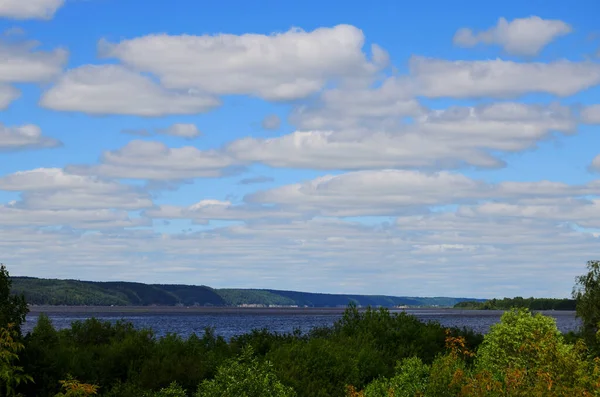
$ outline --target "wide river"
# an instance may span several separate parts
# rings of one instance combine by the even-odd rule
[[[74,321],[95,317],[101,320],[114,322],[121,319],[131,322],[137,328],[152,328],[157,336],[162,336],[168,333],[176,333],[185,337],[193,333],[201,334],[206,327],[214,327],[216,333],[226,339],[257,329],[265,328],[281,333],[291,332],[297,329],[306,332],[315,327],[332,325],[343,314],[343,309],[272,309],[236,308],[134,308],[54,307],[33,307],[24,326],[24,331],[28,332],[34,327],[39,313],[43,312],[48,315],[57,329],[67,328]],[[499,321],[503,311],[491,311],[444,309],[403,309],[390,311],[395,312],[404,311],[415,316],[423,321],[436,321],[445,326],[468,327],[479,333],[487,333],[492,325]],[[580,324],[573,311],[549,311],[541,313],[555,318],[558,328],[563,332],[577,329]]]

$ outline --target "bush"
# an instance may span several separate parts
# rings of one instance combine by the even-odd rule
[[[243,350],[241,356],[237,359],[228,362],[219,368],[214,379],[204,381],[199,387],[195,397],[295,397],[296,394],[293,389],[282,384],[277,378],[269,362],[260,362],[253,354],[252,348],[248,347]]]

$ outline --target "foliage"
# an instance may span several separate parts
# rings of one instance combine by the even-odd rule
[[[476,352],[470,349],[462,336],[447,335],[446,342],[447,352],[437,357],[429,367],[415,359],[411,366],[401,365],[394,377],[376,379],[362,391],[354,387],[347,388],[347,397],[373,397],[414,395],[432,397],[455,396],[584,396],[600,395],[600,358],[589,360],[584,343],[580,340],[574,345],[565,344],[552,319],[539,314],[533,315],[526,309],[515,309],[504,314],[500,323],[493,327]]]
[[[450,307],[458,302],[468,300],[467,298],[456,298],[434,297],[430,298],[379,296],[327,294],[310,293],[291,291],[247,289],[213,289],[206,286],[147,284],[128,282],[96,282],[72,280],[41,279],[28,277],[14,277],[12,291],[16,294],[24,294],[26,300],[32,304],[41,305],[77,305],[100,306],[147,305],[228,306],[235,306],[245,304],[296,306],[303,307],[344,307],[349,303],[355,303],[362,306],[385,307],[392,307],[400,305],[417,306],[439,306]]]
[[[489,310],[508,310],[514,308],[527,308],[531,310],[576,310],[576,301],[572,299],[533,298],[533,297],[528,298],[516,297],[514,298],[492,299],[484,302],[470,301],[465,301],[457,303],[453,308],[462,309]]]
[[[82,383],[72,377],[73,376],[68,375],[67,379],[59,382],[63,391],[55,396],[58,397],[85,397],[95,395],[97,396],[98,386],[89,384]]]
[[[245,304],[253,304],[269,306],[270,305],[284,305],[291,306],[296,304],[296,300],[279,295],[275,293],[263,290],[245,289],[218,289],[218,294],[223,298],[227,305],[235,306]]]
[[[477,367],[486,369],[493,373],[498,373],[509,367],[513,367],[525,369],[538,368],[543,365],[550,364],[568,354],[572,351],[572,346],[564,343],[562,336],[556,327],[555,319],[539,314],[532,315],[527,309],[514,309],[504,313],[499,323],[492,326],[478,350]]]
[[[445,341],[445,329],[436,323],[423,323],[413,316],[402,313],[391,313],[385,309],[359,311],[355,305],[350,305],[342,317],[329,329],[315,329],[304,338],[299,338],[275,345],[265,356],[275,364],[277,374],[284,383],[290,385],[302,396],[344,396],[346,384],[362,388],[375,379],[392,376],[398,360],[405,358],[416,356],[426,363],[431,363],[437,355],[444,351]],[[452,329],[452,335],[465,335],[470,346],[476,347],[481,341],[481,337],[465,330]]]
[[[188,397],[186,392],[177,382],[173,382],[167,387],[162,389],[157,392],[145,395],[148,397]]]
[[[582,319],[583,325],[582,329],[587,342],[594,345],[596,341],[595,337],[599,329],[600,321],[600,261],[594,260],[588,261],[586,265],[588,272],[576,278],[576,284],[572,293],[577,302],[576,312],[578,317]]]
[[[15,339],[19,336],[12,324],[8,324],[6,328],[0,328],[0,380],[7,396],[15,396],[17,387],[21,384],[33,381],[32,377],[24,373],[23,367],[15,365],[19,358],[18,353],[24,349],[24,345]]]
[[[428,382],[430,370],[429,366],[423,363],[419,357],[404,358],[397,366],[396,375],[389,379],[383,378],[379,378],[369,384],[365,389],[363,393],[365,397],[388,397],[392,395],[395,397],[411,397],[424,395]]]
[[[158,339],[150,330],[136,329],[129,323],[121,321],[113,323],[92,319],[74,322],[69,329],[57,331],[47,316],[41,314],[33,331],[22,340],[14,328],[0,329],[0,375],[8,395],[17,395],[42,397],[100,395],[104,397],[183,397],[195,392],[195,397],[228,396],[370,397],[411,396],[434,397],[461,396],[600,396],[600,361],[576,333],[568,334],[568,341],[557,329],[553,319],[523,308],[507,311],[485,337],[464,329],[446,329],[434,322],[424,323],[405,313],[392,313],[384,308],[359,310],[356,304],[350,304],[341,318],[330,327],[316,328],[306,334],[296,331],[286,334],[255,330],[226,341],[209,328],[202,334],[183,338],[172,333]],[[580,317],[593,318],[595,304],[588,302],[578,307]],[[595,285],[590,281],[581,291],[584,303]],[[181,286],[175,286],[172,293],[183,290]]]
[[[26,316],[29,311],[25,298],[21,295],[11,294],[12,281],[9,275],[8,271],[4,265],[0,264],[0,328],[7,328],[10,323],[13,330],[18,334],[20,334],[21,325],[25,322]]]
[[[29,303],[40,305],[85,305],[108,306],[139,305],[143,306],[150,305],[171,305],[181,304],[192,305],[196,304],[203,305],[225,305],[224,301],[215,291],[208,287],[202,286],[158,285],[149,285],[140,283],[122,282],[95,282],[71,280],[53,280],[24,277],[14,277],[13,282],[13,292],[17,294],[23,294]]]
[[[214,379],[204,381],[199,387],[196,396],[199,397],[294,397],[296,394],[293,389],[282,384],[277,378],[273,370],[272,364],[269,361],[261,362],[254,356],[251,346],[243,349],[241,356],[237,359],[226,362],[223,366],[219,367],[218,371]]]

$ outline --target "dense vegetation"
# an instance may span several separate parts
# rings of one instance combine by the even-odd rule
[[[530,310],[576,310],[576,299],[570,299],[529,298],[517,297],[513,298],[493,299],[482,302],[472,301],[463,301],[454,305],[454,308],[485,310],[508,310],[514,308],[526,308]]]
[[[324,294],[289,291],[249,289],[215,289],[205,286],[177,285],[152,285],[129,282],[96,282],[72,280],[54,280],[25,277],[13,277],[13,292],[18,295],[24,295],[28,303],[38,305],[56,305],[123,306],[127,305],[144,306],[150,305],[223,306],[235,306],[247,304],[270,306],[344,307],[350,303],[361,306],[390,307],[402,305],[413,306],[441,306],[450,307],[458,302],[469,300],[468,298],[448,298],[440,297],[428,298],[356,295]]]
[[[588,262],[588,275],[579,278],[573,294],[577,301],[577,313],[584,325],[580,336],[566,338],[558,331],[552,318],[530,312],[526,307],[505,312],[500,322],[484,337],[463,329],[445,329],[436,323],[423,323],[406,313],[392,314],[386,309],[359,311],[353,303],[332,327],[315,329],[304,335],[299,332],[283,335],[257,329],[226,342],[209,328],[201,335],[184,339],[173,334],[157,339],[150,330],[137,330],[127,322],[108,323],[93,319],[73,323],[69,329],[56,331],[48,317],[41,315],[33,331],[25,336],[20,334],[19,327],[27,311],[23,299],[10,294],[11,285],[4,267],[0,271],[0,376],[0,395],[47,396],[202,397],[273,397],[312,396],[366,397],[415,396],[600,396],[600,364],[599,351],[600,295],[600,261]]]

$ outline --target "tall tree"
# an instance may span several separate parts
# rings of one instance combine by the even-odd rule
[[[12,329],[14,330],[20,335],[22,325],[25,321],[26,316],[29,311],[24,295],[11,295],[11,289],[12,283],[8,271],[4,265],[0,263],[0,328],[8,328],[9,324],[12,324]]]
[[[576,299],[576,312],[578,317],[582,320],[584,333],[589,342],[595,342],[597,333],[600,326],[600,260],[592,260],[587,262],[586,266],[588,270],[587,274],[576,277],[576,283],[572,294],[574,299]]]

